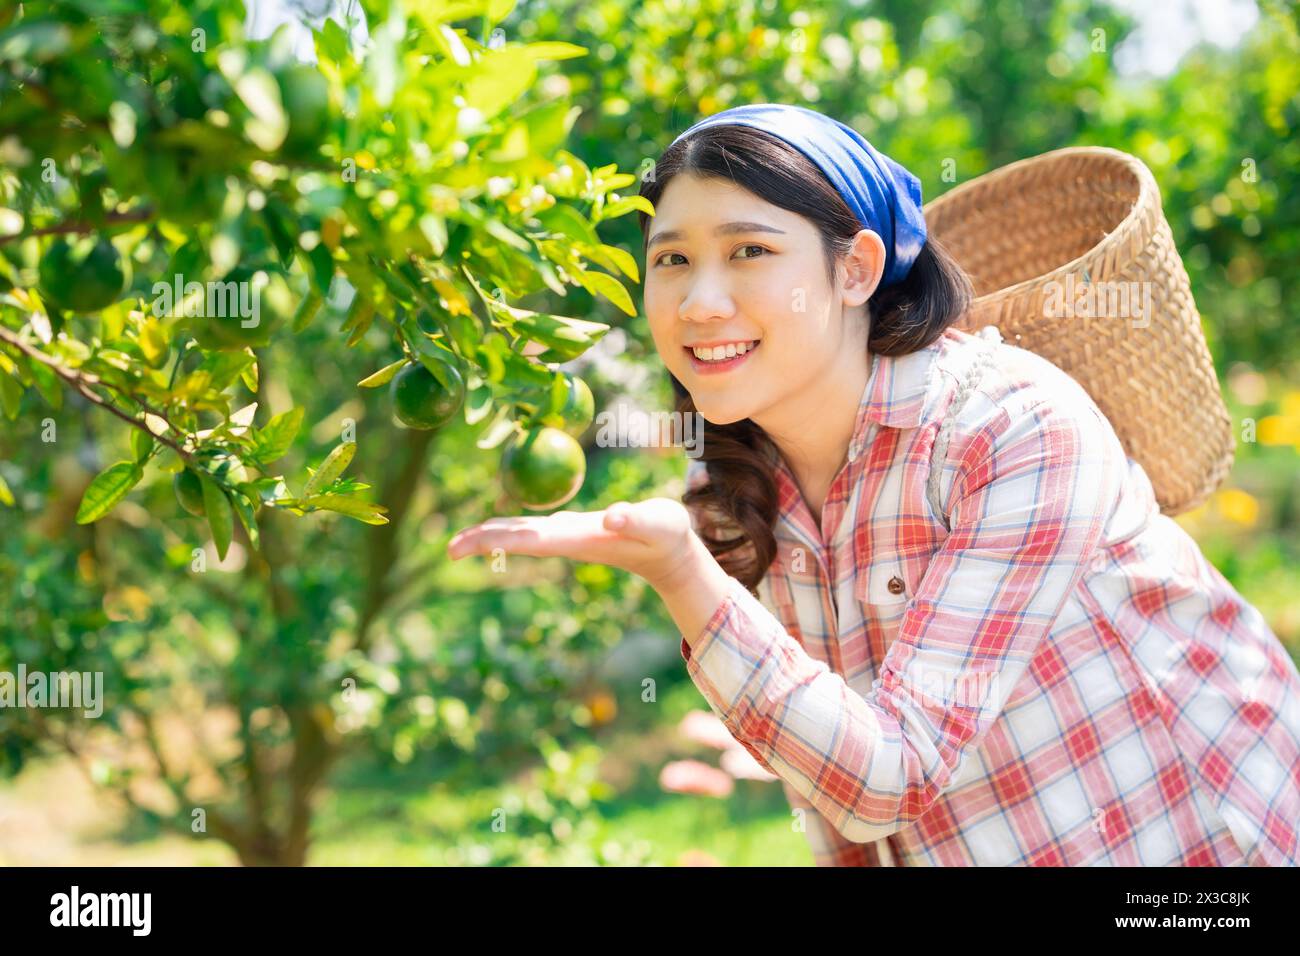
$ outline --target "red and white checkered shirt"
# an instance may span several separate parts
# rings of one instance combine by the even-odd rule
[[[899,358],[874,355],[847,460],[830,487],[818,528],[784,460],[774,462],[779,493],[778,554],[754,596],[737,581],[700,634],[680,645],[689,675],[736,740],[779,779],[801,817],[817,865],[1294,865],[1300,862],[1300,671],[1263,618],[1205,558],[1181,525],[1159,512],[1148,477],[1125,453],[1109,422],[1078,383],[1045,359],[1009,343],[994,343],[978,385],[961,396],[938,478],[938,497],[952,530],[926,496],[932,453],[943,418],[983,343],[970,333],[950,328],[930,347]],[[687,467],[690,484],[708,479],[701,460]]]

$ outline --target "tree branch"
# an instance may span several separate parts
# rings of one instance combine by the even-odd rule
[[[90,390],[89,384],[102,385],[124,395],[130,400],[138,402],[149,414],[153,414],[168,424],[169,428],[176,429],[169,420],[142,401],[133,397],[95,375],[72,371],[38,350],[33,348],[8,329],[0,326],[0,340],[16,348],[28,357],[49,367],[76,392],[93,404],[105,409],[129,424],[144,431],[159,442],[172,448],[186,461],[193,456],[174,441],[154,433],[145,423]]]
[[[107,214],[101,222],[91,222],[87,220],[68,220],[51,226],[43,227],[23,232],[5,235],[0,235],[0,245],[13,241],[27,238],[47,235],[76,233],[81,234],[92,232],[108,226],[119,224],[147,222],[151,221],[155,214],[152,207],[143,207],[126,212]]]
[[[168,816],[142,804],[130,793],[129,787],[114,787],[101,784],[96,781],[81,751],[68,734],[55,732],[39,711],[33,710],[31,714],[42,734],[61,748],[70,756],[80,772],[95,791],[108,793],[119,800],[127,810],[154,822],[165,823]],[[228,844],[243,859],[251,846],[246,834],[216,810],[205,810],[206,817],[212,826],[214,835]],[[183,807],[173,820],[177,825],[188,822]],[[161,764],[159,754],[155,751],[155,760]]]

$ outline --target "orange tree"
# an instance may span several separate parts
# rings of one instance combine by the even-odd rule
[[[471,750],[488,730],[552,748],[545,705],[562,681],[557,648],[531,623],[550,606],[581,598],[582,610],[556,630],[564,641],[590,624],[598,642],[615,639],[610,623],[641,601],[598,571],[542,581],[515,598],[434,573],[449,528],[500,503],[490,487],[497,452],[550,425],[580,430],[591,392],[562,365],[581,356],[610,326],[519,304],[531,296],[552,303],[575,288],[635,315],[623,278],[638,281],[635,259],[599,238],[596,226],[641,207],[643,199],[618,195],[636,180],[612,165],[592,168],[562,148],[578,110],[534,88],[539,63],[583,54],[569,43],[508,41],[497,27],[513,3],[489,0],[407,5],[366,2],[367,41],[328,21],[315,36],[315,63],[294,60],[286,30],[258,43],[243,36],[244,8],[235,0],[71,0],[6,6],[0,16],[0,390],[5,426],[0,452],[0,670],[102,672],[103,720],[42,707],[0,713],[4,763],[14,770],[35,745],[57,743],[142,818],[225,840],[245,863],[302,863],[308,850],[313,796],[356,730],[400,761],[436,740]],[[410,642],[381,624],[442,599],[444,642]],[[617,462],[592,463],[603,495],[639,495],[645,477]],[[511,623],[530,634],[524,651],[501,646],[500,628]],[[493,719],[511,690],[529,702]]]

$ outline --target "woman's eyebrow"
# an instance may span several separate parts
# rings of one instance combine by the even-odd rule
[[[715,236],[754,232],[765,232],[785,235],[785,231],[766,224],[748,221],[734,221],[719,225],[714,231]],[[676,241],[684,238],[684,233],[680,230],[663,230],[653,235],[647,245],[647,249],[661,242]]]

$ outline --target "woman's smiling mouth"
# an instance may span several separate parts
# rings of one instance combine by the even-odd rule
[[[727,342],[683,347],[690,357],[693,370],[698,374],[716,374],[732,370],[743,364],[758,346],[761,340],[734,340]]]

